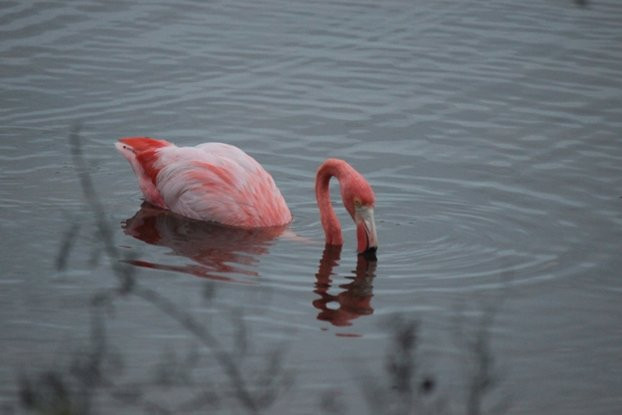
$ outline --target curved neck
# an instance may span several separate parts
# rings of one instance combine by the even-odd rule
[[[336,177],[341,183],[343,178],[346,173],[346,163],[340,160],[332,159],[328,159],[322,164],[318,170],[316,177],[315,189],[316,193],[316,198],[320,213],[321,222],[324,230],[326,244],[333,245],[343,245],[343,239],[341,229],[341,225],[335,213],[331,203],[329,185],[331,177]]]

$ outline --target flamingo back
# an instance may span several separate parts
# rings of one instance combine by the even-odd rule
[[[137,151],[137,160],[146,164],[142,169],[147,172],[159,194],[164,206],[174,212],[194,219],[212,221],[236,227],[264,227],[284,225],[291,221],[291,214],[284,199],[270,174],[253,158],[235,146],[222,143],[207,143],[192,147],[178,147],[169,143],[150,150],[146,150],[154,153],[148,156],[139,156],[143,151]]]

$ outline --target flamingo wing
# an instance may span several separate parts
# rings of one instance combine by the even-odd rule
[[[232,226],[243,227],[263,227],[283,225],[291,222],[291,214],[284,199],[271,176],[257,161],[237,147],[221,143],[208,143],[193,147],[179,147],[172,145],[163,145],[157,148],[152,158],[142,157],[153,163],[142,170],[151,172],[150,176],[164,207],[184,216],[200,220],[213,221]]]

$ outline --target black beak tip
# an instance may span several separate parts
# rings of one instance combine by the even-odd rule
[[[367,260],[370,261],[377,261],[377,255],[376,257],[377,247],[369,247],[364,251],[358,254],[362,256]]]

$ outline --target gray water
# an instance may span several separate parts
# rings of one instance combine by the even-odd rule
[[[622,233],[622,5],[617,1],[397,1],[185,1],[169,2],[3,2],[0,6],[0,386],[0,405],[7,413],[20,412],[19,379],[70,367],[74,354],[91,346],[93,295],[119,286],[113,271],[127,256],[138,286],[151,288],[205,325],[238,363],[249,384],[275,349],[290,382],[265,413],[374,413],[369,400],[369,379],[390,388],[384,368],[392,355],[393,321],[417,321],[417,381],[433,378],[434,390],[419,403],[432,413],[467,413],[474,367],[481,363],[469,339],[484,338],[495,377],[482,397],[484,414],[497,404],[508,414],[618,414],[622,409],[621,241]],[[296,218],[284,235],[245,233],[194,223],[142,206],[137,185],[129,167],[112,146],[117,137],[146,134],[187,146],[209,141],[229,142],[252,154],[274,177]],[[178,413],[174,406],[203,388],[223,391],[230,386],[215,356],[178,322],[144,299],[130,294],[116,298],[105,315],[106,341],[110,349],[109,378],[119,390],[142,390],[144,399]],[[326,251],[313,192],[314,170],[327,157],[345,158],[371,182],[377,196],[376,216],[380,245],[377,264],[356,261],[354,226],[340,208],[346,241],[340,255]],[[78,123],[84,156],[119,258],[105,255],[96,215],[86,202],[70,153],[69,134]],[[97,390],[94,413],[154,413],[152,409],[113,398],[109,386]],[[166,386],[153,380],[167,360],[182,361],[194,353],[198,355],[187,380]],[[230,397],[212,411],[227,413],[240,405]]]

